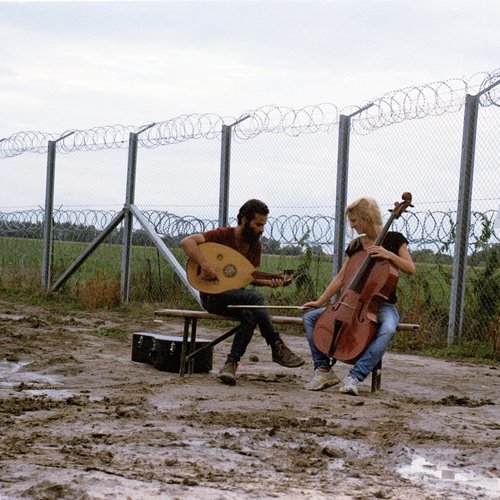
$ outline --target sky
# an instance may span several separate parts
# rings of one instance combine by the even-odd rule
[[[295,108],[322,103],[333,103],[339,108],[360,104],[395,89],[455,78],[467,78],[478,72],[491,71],[500,67],[500,3],[496,0],[397,0],[279,1],[260,1],[16,2],[0,1],[0,139],[21,131],[34,130],[53,132],[116,124],[137,126],[193,113],[209,113],[237,117],[246,111],[270,104]]]
[[[39,131],[54,134],[109,125],[141,126],[191,114],[211,114],[235,118],[269,104],[297,109],[330,102],[339,110],[361,105],[398,89],[463,78],[500,69],[500,2],[496,0],[427,0],[179,1],[11,2],[0,0],[0,141],[24,131]],[[98,159],[92,168],[89,154],[82,169],[77,155],[70,155],[77,164],[72,171],[58,170],[57,202],[81,204],[80,193],[89,206],[122,204],[125,182],[107,177]],[[0,208],[42,206],[45,183],[45,160],[40,154],[32,168],[33,156],[23,155],[9,162],[0,158]],[[295,181],[291,179],[283,198],[277,199],[273,181],[258,186],[258,192],[276,206],[331,205],[332,194],[328,187],[312,196],[303,186],[303,180]],[[446,180],[430,191],[427,174],[416,166],[415,197],[433,204],[444,196],[452,210],[457,198],[456,184],[443,196],[440,185],[452,185]],[[156,196],[176,207],[185,201],[185,192],[177,184],[168,195],[163,191],[164,180],[149,179],[142,186],[141,201],[156,188],[162,188]],[[276,178],[278,186],[284,176],[272,162],[288,153],[271,147],[277,156],[263,155],[260,165],[252,164],[253,170],[264,169],[266,178]],[[429,163],[437,174],[453,168],[452,181],[458,183],[458,176],[462,115],[458,118],[454,159],[443,165]],[[219,179],[213,178],[207,203],[207,188],[200,183],[201,196],[193,195],[190,203],[213,207]],[[191,175],[196,178],[206,162],[218,168],[218,154],[196,158],[196,148],[187,154],[192,156]],[[378,180],[368,186],[378,193],[383,191],[392,172],[369,172],[373,156],[368,157],[365,169]],[[487,188],[477,196],[487,199],[488,208],[499,203],[489,176]],[[306,155],[299,165],[296,152],[294,170],[304,172],[313,164]],[[415,158],[434,153],[416,144]],[[151,162],[158,165],[173,178],[165,159]],[[246,171],[239,181],[249,186],[254,180]],[[390,152],[393,168],[399,169],[398,154]],[[498,168],[492,149],[487,168]],[[179,168],[184,182],[189,178],[186,165]],[[233,188],[231,204],[241,203]],[[82,187],[85,175],[91,187]],[[157,205],[156,197],[146,204]],[[127,165],[124,156],[119,165]],[[365,181],[358,188],[366,189]]]

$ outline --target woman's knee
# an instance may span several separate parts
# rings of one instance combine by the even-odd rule
[[[315,325],[317,321],[317,317],[314,313],[314,311],[310,311],[312,312],[306,312],[303,316],[303,321],[304,329],[309,337],[312,334]]]
[[[314,319],[313,311],[309,311],[303,314],[303,324],[308,324],[308,325],[315,322],[315,317]]]
[[[395,334],[395,329],[390,328],[388,329],[381,329],[377,332],[376,336],[376,340],[380,343],[382,343],[386,345],[388,345],[394,336]]]

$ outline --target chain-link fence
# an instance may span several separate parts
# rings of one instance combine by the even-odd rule
[[[406,234],[417,269],[416,276],[401,278],[399,285],[400,309],[404,320],[421,323],[431,345],[449,342],[452,304],[459,304],[460,340],[484,343],[496,349],[499,341],[499,277],[498,195],[500,118],[499,70],[462,79],[393,91],[362,106],[341,110],[328,103],[297,110],[270,105],[243,113],[238,119],[211,115],[187,115],[146,127],[111,126],[53,134],[37,132],[19,132],[0,142],[2,162],[0,224],[0,286],[38,291],[43,284],[43,256],[50,256],[48,283],[53,284],[83,254],[90,253],[56,292],[78,297],[87,306],[117,304],[123,291],[123,251],[127,227],[127,207],[133,202],[181,266],[186,262],[178,243],[183,236],[215,227],[225,218],[231,224],[240,205],[249,198],[261,198],[272,210],[264,237],[265,254],[262,270],[298,268],[301,272],[294,285],[282,290],[267,290],[268,300],[276,304],[299,304],[317,297],[332,276],[339,187],[339,119],[350,115],[346,190],[348,201],[366,195],[377,198],[385,214],[406,190],[412,193],[415,207],[398,218],[392,227]],[[196,302],[146,229],[132,216],[130,279],[130,299],[161,302],[173,307],[196,306]],[[477,135],[472,152],[464,140],[466,95],[478,95]],[[457,274],[457,232],[467,231],[465,260],[460,262],[466,277],[462,302],[453,285]],[[52,141],[57,157],[52,159],[54,187],[51,203],[47,204],[50,157],[48,146]],[[471,184],[470,199],[462,199],[464,179]],[[137,156],[131,155],[130,137],[137,138]],[[88,253],[88,249],[104,230],[107,234]],[[463,225],[458,214],[466,207],[467,223]],[[51,222],[49,253],[47,249],[47,220]],[[472,161],[473,171],[464,169]],[[52,218],[45,218],[49,206]]]

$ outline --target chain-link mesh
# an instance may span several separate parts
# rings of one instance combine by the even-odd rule
[[[139,133],[135,202],[182,264],[186,260],[178,245],[182,236],[212,228],[218,225],[222,127],[239,120],[212,114],[182,116],[156,124],[149,128],[117,125],[58,133],[18,132],[0,143],[0,157],[4,159],[0,189],[3,200],[16,199],[0,208],[0,286],[33,289],[39,288],[45,197],[45,158],[35,153],[47,154],[47,143],[74,132],[57,143],[54,227],[53,282],[109,223],[124,205],[130,132]],[[404,191],[412,192],[415,207],[394,222],[393,228],[405,234],[418,269],[417,275],[400,279],[400,308],[405,321],[420,322],[434,345],[446,340],[457,216],[465,94],[477,94],[499,80],[499,70],[470,77],[397,90],[371,101],[372,106],[355,116],[351,123],[348,200],[365,195],[377,197],[385,214]],[[339,109],[334,104],[321,104],[297,109],[268,105],[242,114],[232,136],[229,206],[231,224],[240,205],[249,198],[261,198],[272,208],[263,241],[266,253],[262,268],[270,271],[293,267],[301,270],[295,284],[287,289],[266,291],[271,302],[298,304],[318,296],[331,277],[335,204],[339,116],[356,112],[364,106]],[[475,341],[499,342],[499,228],[493,224],[498,213],[498,168],[500,125],[499,85],[480,97],[468,255],[463,338]],[[134,221],[131,299],[164,302],[174,307],[193,305],[192,299],[140,226]],[[65,293],[94,300],[101,295],[106,305],[118,299],[123,228],[121,223],[61,290]]]

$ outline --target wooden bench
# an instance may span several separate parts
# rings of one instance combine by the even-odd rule
[[[239,325],[239,321],[223,316],[209,313],[205,311],[193,310],[165,309],[160,309],[155,311],[154,315],[173,318],[183,318],[184,322],[183,338],[181,350],[180,370],[179,375],[184,376],[187,366],[187,373],[192,374],[194,356],[202,351],[213,347],[233,335],[236,331]],[[194,350],[196,336],[197,322],[202,319],[204,320],[238,322],[238,325],[197,350]],[[282,324],[293,325],[302,327],[302,317],[281,316],[273,315],[271,317],[274,324]],[[371,392],[375,392],[381,388],[381,381],[382,359],[372,372]],[[399,323],[397,331],[414,331],[419,330],[420,325],[416,324],[403,323]]]

